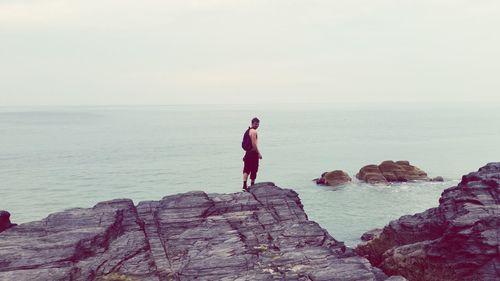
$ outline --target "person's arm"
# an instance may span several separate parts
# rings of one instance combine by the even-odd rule
[[[253,150],[257,152],[260,158],[262,159],[262,156],[258,148],[258,144],[257,131],[253,129],[249,131],[249,133],[252,143]]]

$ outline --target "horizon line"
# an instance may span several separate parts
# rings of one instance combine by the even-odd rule
[[[97,104],[28,104],[21,105],[19,104],[5,105],[0,105],[0,108],[31,107],[155,107],[178,106],[252,106],[257,105],[261,106],[276,105],[326,105],[324,106],[333,105],[367,105],[371,104],[378,105],[410,105],[433,104],[443,104],[447,105],[460,104],[471,104],[500,105],[500,101],[389,101],[391,102],[383,101],[343,101],[341,102],[267,102],[231,103],[187,103],[157,104],[151,104],[147,103],[143,104]]]

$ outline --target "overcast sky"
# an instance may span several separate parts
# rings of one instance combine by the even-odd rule
[[[200,104],[280,103],[399,102],[500,102],[500,1],[494,0],[336,0],[145,0],[0,0],[0,106],[21,105]]]

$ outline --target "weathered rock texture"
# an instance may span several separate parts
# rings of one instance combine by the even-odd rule
[[[361,241],[370,241],[377,237],[381,234],[383,230],[378,228],[376,228],[364,233],[361,237]]]
[[[0,280],[139,280],[143,281],[174,280],[386,280],[386,275],[371,266],[367,259],[356,256],[354,252],[332,237],[316,223],[308,220],[297,194],[291,190],[285,190],[268,183],[253,186],[250,193],[220,194],[207,194],[203,192],[194,192],[164,197],[161,201],[140,202],[136,207],[131,200],[116,200],[100,203],[90,209],[73,209],[51,215],[40,221],[19,225],[0,233]],[[402,280],[393,277],[389,280]]]
[[[334,170],[336,171],[327,172],[323,173],[321,177],[315,180],[317,184],[332,186],[337,186],[342,185],[348,183],[352,181],[351,177],[345,172],[340,170]]]
[[[385,161],[378,165],[369,165],[362,167],[356,177],[361,180],[371,184],[387,184],[390,182],[405,182],[409,181],[422,180],[429,181],[431,180],[426,173],[417,167],[413,166],[407,161]]]
[[[487,281],[500,280],[500,163],[490,163],[477,171],[464,176],[458,186],[446,189],[441,195],[439,207],[430,209],[422,213],[410,216],[404,216],[385,227],[380,235],[375,237],[369,243],[358,245],[357,252],[369,258],[373,265],[379,266],[388,274],[399,274],[411,280],[437,280],[441,281],[452,280],[476,280]]]

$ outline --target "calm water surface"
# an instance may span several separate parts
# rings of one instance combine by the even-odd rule
[[[240,146],[242,134],[253,116],[261,118],[259,137],[263,158],[258,181],[271,181],[282,187],[292,188],[298,192],[310,219],[318,222],[336,238],[350,245],[356,244],[361,233],[376,227],[381,227],[401,215],[419,212],[438,205],[438,199],[444,188],[456,185],[463,174],[476,170],[488,162],[498,161],[500,154],[500,109],[494,105],[377,105],[340,105],[195,106],[91,107],[39,107],[22,108],[0,107],[0,208],[11,212],[13,222],[20,223],[45,218],[49,213],[73,207],[90,207],[100,201],[117,198],[132,198],[136,204],[142,200],[157,200],[166,195],[195,190],[228,193],[239,191],[241,187],[242,151]],[[379,163],[387,159],[406,160],[428,172],[430,176],[442,176],[447,180],[443,183],[407,183],[387,187],[373,186],[357,182],[338,188],[316,186],[311,180],[325,171],[342,169],[353,177],[362,166],[373,163]]]

